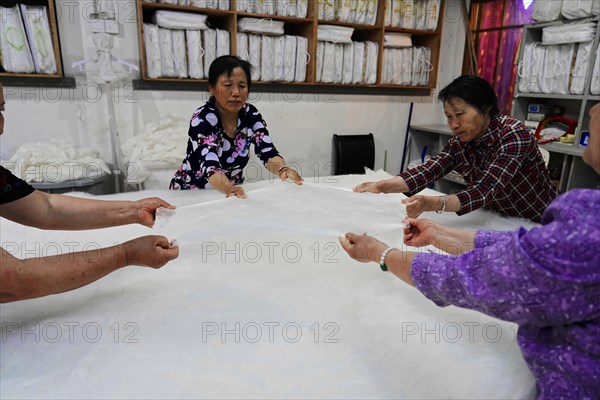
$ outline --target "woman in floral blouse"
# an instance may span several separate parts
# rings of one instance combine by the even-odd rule
[[[290,179],[300,186],[302,178],[295,169],[287,165],[273,144],[261,115],[254,106],[246,102],[251,84],[251,64],[235,56],[223,56],[214,60],[209,69],[209,89],[211,97],[206,104],[195,111],[190,122],[189,137],[186,154],[182,164],[171,181],[170,190],[204,189],[208,185],[224,193],[227,197],[234,196],[246,198],[244,191],[240,184],[244,182],[243,171],[249,160],[249,147],[253,143],[255,152],[268,170],[283,180]]]

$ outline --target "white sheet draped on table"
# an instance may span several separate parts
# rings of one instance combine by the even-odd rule
[[[382,399],[453,398],[532,398],[535,383],[525,364],[515,341],[516,326],[475,312],[454,307],[439,308],[393,275],[381,272],[375,263],[364,264],[350,259],[340,247],[336,238],[349,230],[374,235],[390,245],[401,246],[404,195],[353,193],[350,188],[363,181],[390,178],[381,172],[368,176],[305,177],[305,185],[299,187],[289,182],[267,181],[244,185],[248,199],[226,198],[216,190],[131,192],[99,198],[112,199],[136,199],[156,195],[179,207],[166,225],[152,229],[137,225],[78,232],[35,230],[2,219],[2,246],[16,256],[31,256],[96,248],[148,234],[166,234],[180,242],[180,257],[159,270],[135,267],[121,269],[92,284],[72,292],[0,306],[0,320],[2,328],[0,398],[220,398],[378,398]],[[480,210],[464,216],[430,213],[426,216],[449,226],[467,228],[516,229],[524,221]]]

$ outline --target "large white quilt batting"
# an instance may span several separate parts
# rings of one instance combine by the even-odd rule
[[[167,236],[181,242],[228,239],[233,237],[250,238],[262,235],[270,236],[281,235],[281,240],[298,235],[332,239],[349,231],[377,234],[401,230],[403,226],[402,220],[405,216],[405,208],[401,203],[402,196],[387,196],[368,193],[355,193],[350,189],[324,184],[305,183],[301,186],[290,184],[277,184],[262,188],[248,191],[246,199],[226,198],[180,207],[170,216],[157,219],[158,230]]]
[[[0,218],[0,240],[6,249],[20,257],[106,246],[144,234],[161,233],[180,243],[180,257],[159,270],[129,266],[77,291],[23,302],[0,305],[0,398],[30,398],[93,399],[101,398],[320,399],[512,399],[533,398],[534,382],[515,342],[515,325],[456,307],[439,308],[393,275],[381,272],[375,263],[363,264],[350,259],[339,246],[336,237],[350,231],[371,233],[391,245],[401,244],[403,215],[402,195],[356,194],[350,188],[364,180],[385,178],[357,176],[307,182],[302,186],[277,182],[244,185],[248,199],[225,198],[214,190],[179,192],[167,191],[118,194],[109,199],[137,199],[155,194],[179,207],[172,218],[153,230],[138,225],[81,232],[50,232],[23,227]],[[425,215],[451,226],[514,229],[523,222],[482,211],[459,217],[451,213]]]

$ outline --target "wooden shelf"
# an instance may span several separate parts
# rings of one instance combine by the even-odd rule
[[[386,1],[379,1],[375,25],[356,24],[318,19],[318,0],[308,0],[307,18],[300,18],[235,11],[236,1],[231,1],[231,10],[221,10],[147,2],[136,0],[138,16],[138,35],[141,69],[141,79],[132,81],[136,90],[197,90],[206,87],[206,80],[182,79],[165,77],[153,78],[147,77],[146,55],[143,34],[143,23],[151,23],[152,14],[158,10],[166,10],[199,13],[206,15],[209,22],[213,19],[216,23],[211,27],[230,31],[230,54],[237,54],[237,20],[245,17],[270,19],[285,22],[285,33],[303,36],[308,39],[309,62],[307,66],[306,82],[273,82],[253,81],[252,90],[268,90],[293,88],[297,92],[322,92],[346,94],[376,94],[427,97],[436,88],[443,20],[443,1],[440,6],[437,31],[415,30],[384,26]],[[317,33],[319,25],[336,25],[354,28],[353,40],[360,41],[370,40],[378,44],[377,76],[376,83],[355,85],[322,83],[316,80]],[[425,46],[431,49],[431,63],[433,67],[429,74],[429,81],[427,85],[419,86],[400,86],[380,83],[384,66],[384,55],[383,36],[387,32],[411,33],[414,46]]]
[[[34,73],[28,74],[5,72],[5,71],[0,72],[0,76],[3,84],[11,86],[19,85],[28,86],[68,87],[75,87],[75,78],[64,78],[61,53],[56,15],[55,0],[20,0],[18,1],[3,2],[2,6],[13,6],[16,4],[24,4],[36,6],[45,6],[47,11],[48,21],[51,36],[57,71],[57,74],[38,74]]]
[[[397,86],[375,85],[311,83],[305,82],[271,82],[253,81],[251,91],[254,92],[271,92],[284,94],[301,93],[314,93],[333,94],[356,95],[375,95],[398,96],[421,96],[428,95],[432,88],[428,87],[409,87]],[[202,90],[207,90],[208,81],[204,80],[165,78],[149,78],[133,80],[133,88],[136,90],[195,91]]]
[[[75,78],[69,77],[63,77],[55,75],[27,74],[18,74],[0,73],[0,77],[4,86],[20,86],[33,87],[37,86],[61,88],[76,88],[76,82]]]

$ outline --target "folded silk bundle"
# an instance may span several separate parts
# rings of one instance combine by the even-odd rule
[[[153,15],[153,22],[163,28],[187,30],[185,29],[194,30],[205,30],[209,28],[206,22],[207,17],[206,15],[191,13],[177,12],[162,10],[158,10]]]
[[[318,32],[317,36],[319,41],[324,41],[336,43],[350,43],[354,30],[353,28],[333,25],[318,25]]]
[[[29,43],[31,47],[32,56],[36,73],[53,74],[57,73],[57,68],[51,35],[48,20],[46,7],[42,6],[33,6],[22,4],[20,5]]]
[[[257,33],[277,35],[284,35],[284,23],[281,21],[274,21],[270,19],[246,18],[241,18],[238,22],[238,30],[242,32]]]
[[[596,32],[596,23],[592,22],[586,23],[573,23],[560,26],[551,26],[543,28],[542,33],[542,43],[547,45],[554,44],[558,44],[582,42],[588,42],[594,39]]]
[[[411,47],[412,43],[411,34],[403,33],[385,33],[384,36],[384,47]]]

